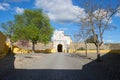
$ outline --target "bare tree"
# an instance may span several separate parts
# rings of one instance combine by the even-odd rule
[[[87,45],[87,41],[86,40],[90,34],[90,31],[89,30],[81,29],[82,31],[81,32],[82,36],[85,46],[85,56],[87,56],[87,49],[88,49]]]
[[[100,50],[99,50],[101,45],[103,44],[103,35],[105,31],[110,29],[113,28],[114,28],[114,27],[111,22],[113,17],[117,12],[119,10],[120,4],[120,0],[108,0],[110,1],[102,0],[84,0],[84,7],[86,14],[87,15],[83,18],[81,18],[81,21],[82,25],[86,25],[87,26],[83,28],[86,29],[86,28],[90,31],[91,31],[94,38],[94,43],[96,47],[97,53],[97,61],[101,61],[100,58]]]
[[[82,24],[78,33],[78,36],[81,36],[81,38],[85,45],[85,56],[87,56],[87,50],[88,46],[87,48],[87,43],[86,39],[91,35],[91,31],[88,29],[87,28],[85,24]]]
[[[79,37],[79,34],[75,33],[74,34],[74,42],[75,54],[78,48],[79,43],[81,38],[81,34]]]
[[[76,53],[77,48],[78,50],[79,42],[84,42],[85,46],[85,56],[87,56],[87,43],[86,39],[88,38],[91,33],[88,29],[87,31],[87,27],[86,30],[84,26],[83,28],[83,24],[82,26],[79,30],[78,32],[74,33],[74,39],[75,45],[74,43],[75,53]]]

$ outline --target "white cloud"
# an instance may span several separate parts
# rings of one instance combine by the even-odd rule
[[[10,5],[7,3],[0,3],[0,10],[6,10],[10,8]]]
[[[113,41],[111,40],[106,40],[105,43],[113,43]]]
[[[10,5],[7,3],[2,3],[3,6],[9,7]]]
[[[78,18],[78,16],[81,17],[85,16],[85,14],[84,9],[79,7],[72,4],[72,0],[35,0],[35,5],[37,8],[41,8],[47,13],[51,20],[62,22],[70,22],[77,21],[79,19],[81,18]]]
[[[16,7],[15,10],[17,14],[20,14],[24,12],[24,8]]]
[[[0,6],[0,10],[6,10],[6,8],[4,8],[1,4]]]

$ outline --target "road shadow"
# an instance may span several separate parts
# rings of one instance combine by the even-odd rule
[[[117,51],[111,50],[109,53],[101,57],[102,61],[103,60],[101,64],[102,64],[102,65],[107,72],[107,74],[109,78],[109,80],[120,80],[120,53],[116,52],[118,53],[113,53]]]
[[[14,54],[9,54],[4,58],[0,59],[0,80],[1,80],[1,78],[7,75],[9,75],[9,73],[13,70],[15,70],[14,65],[14,61],[15,59]]]
[[[118,76],[120,73],[120,64],[119,66],[120,58],[120,54],[112,54],[108,53],[110,54],[106,54],[102,56],[101,55],[102,62],[98,62],[94,61],[94,60],[87,64],[83,65],[83,68],[81,69],[15,69],[14,66],[14,62],[15,58],[14,55],[10,55],[5,58],[2,60],[0,60],[0,80],[120,80],[120,77]],[[54,66],[54,63],[53,64]]]

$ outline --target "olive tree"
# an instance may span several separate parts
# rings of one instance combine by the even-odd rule
[[[21,39],[26,40],[28,40],[32,42],[32,49],[33,53],[35,49],[35,45],[38,41],[39,42],[47,44],[51,39],[51,37],[53,33],[53,29],[51,25],[50,26],[50,21],[47,15],[44,14],[42,10],[25,10],[23,14],[19,14],[15,15],[15,20],[16,28],[14,36],[15,38],[15,39],[19,40],[17,39],[21,40],[19,39],[23,40]]]

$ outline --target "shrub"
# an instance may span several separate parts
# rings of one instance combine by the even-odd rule
[[[85,48],[81,47],[76,50],[85,50]]]

